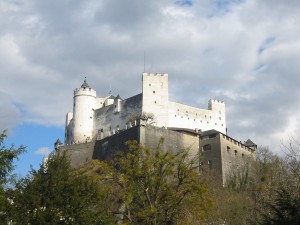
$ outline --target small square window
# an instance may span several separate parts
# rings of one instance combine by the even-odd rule
[[[155,93],[155,91],[152,92]]]

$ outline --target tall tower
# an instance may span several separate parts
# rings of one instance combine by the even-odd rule
[[[161,127],[168,127],[169,123],[169,110],[168,105],[169,101],[168,96],[168,74],[152,73],[143,73],[143,85],[142,92],[143,96],[142,109],[143,113],[148,113],[154,115],[154,121],[156,122],[156,126]]]
[[[81,142],[85,142],[91,140],[93,137],[93,130],[94,112],[94,108],[96,104],[96,91],[89,87],[86,78],[80,88],[76,88],[74,91],[74,95],[73,116],[74,123],[73,130],[73,141],[76,143]]]

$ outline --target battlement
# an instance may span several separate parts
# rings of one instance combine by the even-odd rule
[[[166,73],[143,73],[143,76],[168,76],[168,74]]]
[[[209,104],[216,103],[220,104],[225,105],[225,102],[223,101],[211,99],[209,100]]]
[[[96,91],[91,88],[76,88],[74,91],[74,96],[84,95],[88,95],[91,96],[96,97]]]

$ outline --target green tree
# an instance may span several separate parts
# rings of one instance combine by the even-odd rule
[[[121,203],[119,208],[123,216],[122,219],[125,224],[178,224],[182,223],[187,224],[185,220],[187,213],[191,214],[194,218],[199,220],[203,218],[206,210],[210,207],[212,202],[208,195],[207,187],[200,178],[199,173],[199,156],[192,157],[187,150],[180,150],[176,153],[166,152],[162,152],[159,146],[155,149],[144,148],[135,141],[128,142],[129,152],[119,152],[113,161],[109,162],[115,168],[113,176],[116,184],[119,188]]]
[[[22,146],[15,148],[14,144],[9,147],[6,147],[4,144],[5,139],[7,138],[7,133],[5,129],[0,135],[0,223],[3,224],[7,223],[8,219],[8,215],[9,213],[7,209],[8,209],[11,202],[8,194],[10,191],[8,184],[9,184],[16,179],[12,173],[12,172],[14,168],[14,160],[18,159],[18,156],[24,152],[26,147]]]
[[[89,176],[79,169],[72,169],[70,165],[69,158],[65,152],[64,153],[51,155],[45,166],[42,166],[38,171],[32,170],[30,175],[18,182],[16,188],[11,197],[13,202],[12,207],[13,214],[11,219],[17,224],[47,224],[51,225],[58,224],[115,224],[115,218],[108,209],[104,208],[103,199],[104,194],[101,188],[100,181],[93,176]]]

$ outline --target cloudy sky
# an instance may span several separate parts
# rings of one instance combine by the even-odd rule
[[[0,5],[0,129],[9,129],[9,142],[27,145],[27,153],[23,155],[18,163],[20,170],[27,170],[30,164],[39,165],[42,156],[48,153],[53,147],[53,142],[58,138],[63,139],[65,114],[72,110],[72,95],[75,88],[80,86],[85,76],[90,84],[97,92],[97,96],[106,96],[111,89],[113,94],[120,94],[124,99],[141,92],[141,74],[144,69],[144,52],[146,56],[145,72],[163,72],[169,74],[169,84],[170,100],[206,109],[208,100],[212,98],[225,101],[227,109],[227,120],[228,134],[234,138],[243,141],[249,138],[259,145],[268,146],[275,151],[280,151],[280,144],[290,136],[298,138],[300,117],[300,61],[300,0],[294,0],[143,0],[91,0],[87,1],[75,0],[54,1],[50,0],[1,0]]]

